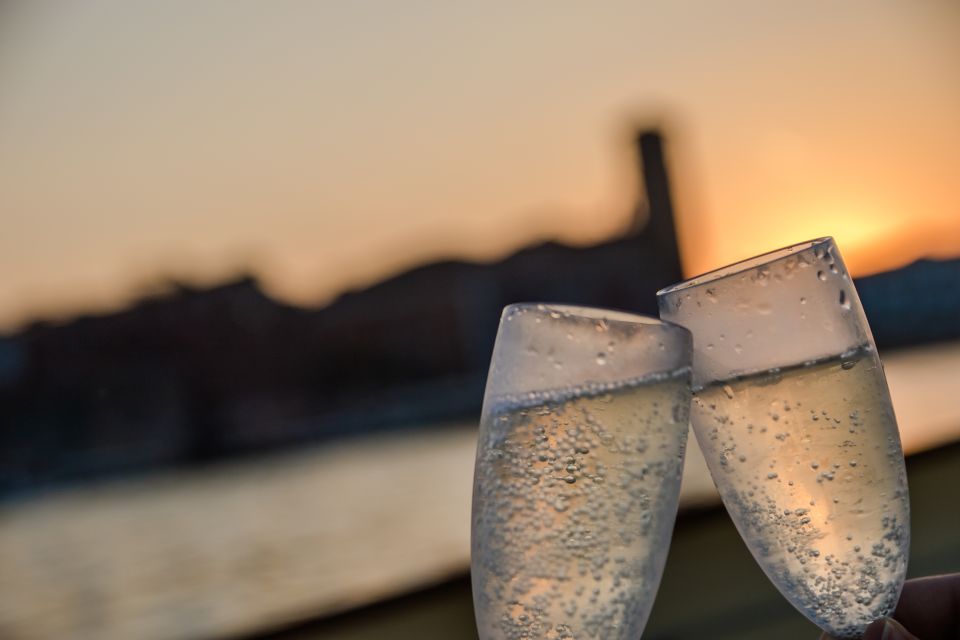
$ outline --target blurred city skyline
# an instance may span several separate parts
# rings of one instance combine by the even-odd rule
[[[544,238],[582,246],[614,236],[629,224],[638,192],[630,136],[637,123],[666,124],[684,269],[689,275],[790,242],[831,233],[857,276],[898,266],[919,257],[960,255],[957,172],[960,159],[960,8],[950,2],[806,4],[786,10],[759,2],[582,6],[534,3],[500,8],[410,4],[124,3],[101,1],[79,5],[8,3],[0,14],[0,204],[9,226],[0,237],[0,328],[10,328],[30,319],[112,309],[168,276],[208,284],[250,269],[281,299],[313,305],[427,261],[451,257],[490,261]]]

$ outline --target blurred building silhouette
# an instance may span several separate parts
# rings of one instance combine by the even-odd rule
[[[441,262],[417,268],[362,291],[347,293],[325,309],[311,310],[284,305],[266,296],[251,277],[208,289],[179,286],[120,313],[82,318],[56,326],[39,323],[0,341],[0,494],[58,481],[210,459],[277,446],[395,426],[421,424],[474,415],[479,409],[488,360],[502,307],[512,302],[534,300],[605,306],[655,314],[655,290],[682,277],[660,135],[648,131],[637,136],[637,146],[647,198],[628,234],[601,245],[579,249],[550,242],[523,250],[495,264]]]
[[[960,259],[939,261],[921,260],[897,270],[857,279],[855,283],[879,348],[898,347],[960,338]]]
[[[54,325],[39,323],[0,340],[0,496],[63,481],[156,467],[205,461],[308,441],[473,416],[479,411],[488,360],[502,307],[512,302],[536,300],[609,307],[656,314],[655,291],[682,278],[667,176],[659,134],[647,131],[636,138],[646,197],[628,234],[587,249],[548,243],[525,249],[495,264],[441,262],[414,269],[362,291],[348,293],[321,310],[287,306],[266,296],[251,277],[206,290],[182,286],[142,301],[128,310]],[[860,280],[858,286],[880,346],[958,337],[960,262],[922,262],[900,271]]]

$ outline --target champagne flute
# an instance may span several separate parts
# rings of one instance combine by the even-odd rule
[[[790,602],[820,628],[839,638],[859,637],[871,621],[891,613],[899,597],[907,566],[909,541],[909,503],[903,453],[883,371],[862,307],[833,239],[821,238],[768,253],[677,284],[658,292],[661,317],[687,327],[695,337],[691,423],[721,497],[748,548],[773,583]]]
[[[636,640],[645,626],[663,570],[676,513],[688,426],[691,337],[685,329],[662,321],[620,312],[565,306],[518,304],[505,308],[495,344],[484,400],[475,470],[472,525],[472,584],[480,640],[532,638]]]

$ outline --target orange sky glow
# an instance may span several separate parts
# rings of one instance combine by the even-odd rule
[[[685,270],[692,275],[787,243],[833,234],[855,275],[896,267],[921,256],[960,256],[960,6],[950,0],[819,2],[773,6],[765,1],[602,4],[540,2],[448,7],[448,3],[130,2],[99,0],[83,4],[25,3],[0,7],[0,210],[0,328],[15,327],[30,319],[115,308],[167,277],[209,284],[249,268],[282,299],[312,304],[438,257],[492,260],[544,238],[586,245],[623,230],[637,192],[629,135],[635,124],[661,123],[666,129]]]

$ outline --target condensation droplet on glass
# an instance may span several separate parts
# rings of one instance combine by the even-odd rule
[[[607,357],[605,352],[599,352],[596,357],[596,360],[595,360],[598,365],[605,365],[607,361]]]
[[[839,294],[839,303],[842,308],[846,309],[850,309],[851,307],[849,298],[844,290],[841,290]]]
[[[825,273],[822,271],[817,271],[817,276],[820,281],[826,281],[827,277]]]

